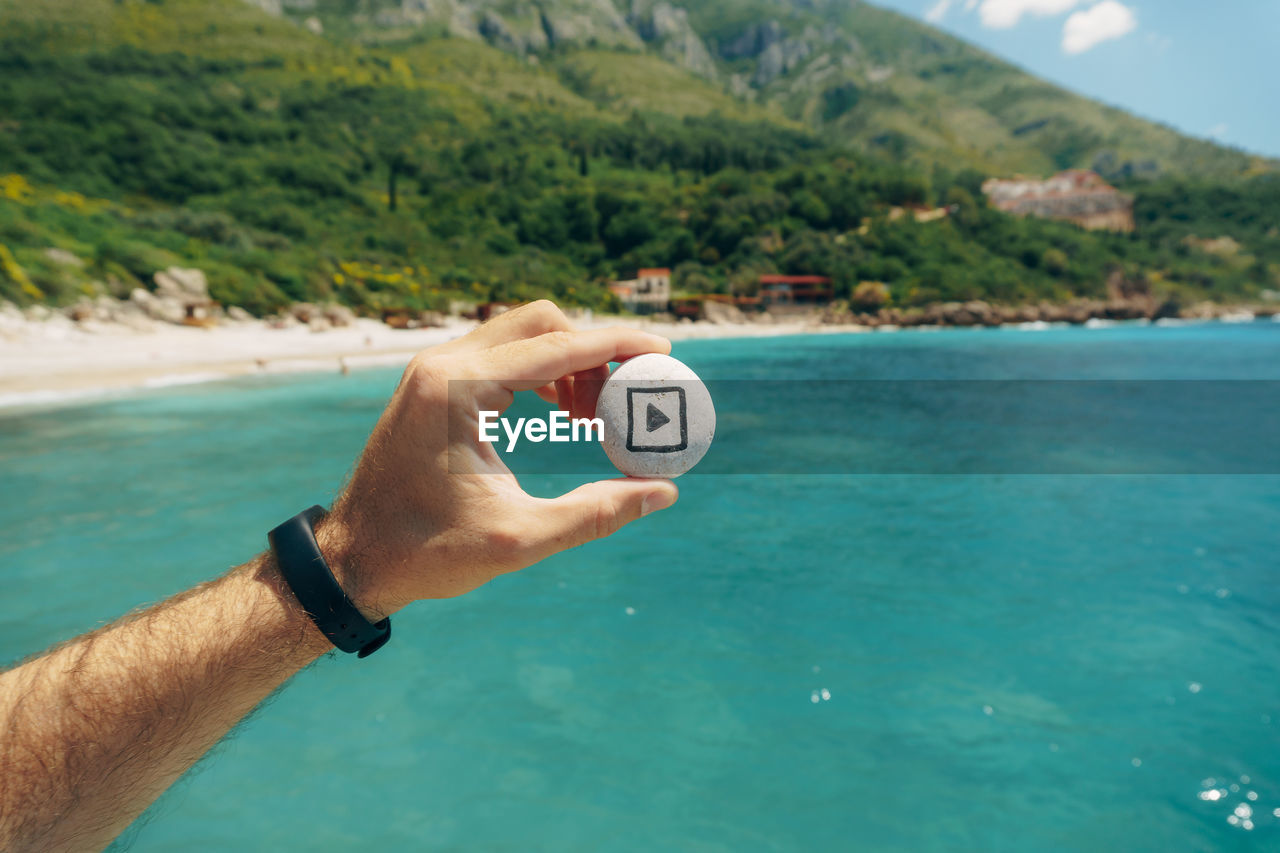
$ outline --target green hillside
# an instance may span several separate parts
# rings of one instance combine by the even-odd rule
[[[1047,173],[1066,168],[1093,168],[1114,179],[1174,174],[1221,177],[1275,167],[1275,163],[1198,139],[1067,92],[923,23],[863,2],[759,0],[702,0],[609,2],[464,0],[419,5],[395,0],[318,0],[302,3],[261,0],[259,4],[300,23],[313,18],[332,36],[384,42],[430,34],[477,40],[577,76],[583,61],[576,51],[609,47],[608,55],[598,51],[587,61],[597,78],[632,81],[632,85],[598,86],[588,94],[599,106],[628,109],[636,103],[636,90],[671,93],[671,72],[635,56],[645,52],[702,79],[705,85],[686,82],[686,89],[732,93],[735,100],[765,106],[823,132],[829,138],[929,165],[936,162],[959,163],[991,172]]]
[[[932,97],[954,121],[1003,126],[993,115],[945,98],[923,69],[949,55],[979,57],[992,80],[1015,71],[901,18],[860,5],[843,14],[862,30],[851,50],[875,64],[872,42],[899,58],[899,71],[881,80],[899,99],[830,86],[802,97],[798,83],[820,56],[765,83],[741,82],[765,58],[736,53],[737,26],[767,25],[776,8],[752,3],[682,9],[636,3],[624,18],[606,2],[543,6],[535,28],[519,31],[497,6],[472,38],[406,4],[326,1],[299,12],[266,0],[267,12],[237,0],[0,0],[0,299],[67,302],[87,293],[128,293],[170,263],[206,269],[216,299],[265,313],[291,301],[337,299],[362,308],[446,308],[451,301],[554,296],[563,302],[611,307],[605,282],[642,266],[673,266],[677,287],[692,292],[750,291],[760,272],[831,274],[842,296],[864,279],[885,282],[895,305],[982,297],[1012,303],[1100,295],[1115,269],[1174,298],[1246,299],[1277,285],[1280,235],[1257,224],[1276,220],[1280,192],[1266,165],[1120,115],[1110,124],[1092,103],[1058,94],[1071,111],[1017,137],[1020,148],[984,148],[966,158],[936,156],[949,138],[904,99]],[[986,207],[978,188],[985,174],[1066,162],[1042,151],[1054,121],[1086,122],[1118,137],[1137,127],[1112,153],[1123,166],[1131,150],[1156,155],[1163,133],[1171,140],[1164,178],[1137,184],[1141,229],[1134,235],[1087,233],[1066,224],[1008,218]],[[950,205],[954,215],[929,224],[894,216],[895,207]],[[1235,252],[1208,251],[1198,238],[1235,237]],[[907,49],[926,36],[945,40],[943,53]],[[476,9],[454,4],[454,18],[475,21]],[[1027,118],[1010,95],[1004,119]],[[929,127],[943,143],[925,144]]]
[[[1184,135],[1050,85],[981,50],[907,17],[863,3],[820,5],[814,10],[778,3],[769,18],[783,22],[782,43],[814,44],[808,55],[767,83],[758,79],[760,98],[840,137],[857,139],[862,145],[928,161],[961,162],[986,171],[1046,174],[1065,168],[1093,168],[1113,178],[1166,173],[1228,176],[1262,165],[1259,159]],[[706,20],[711,42],[723,46],[748,24],[728,14],[735,3],[711,0],[695,20]],[[760,58],[741,62],[759,78]],[[814,40],[814,30],[825,35]]]

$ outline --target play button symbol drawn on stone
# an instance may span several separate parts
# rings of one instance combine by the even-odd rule
[[[656,387],[627,387],[628,429],[626,447],[630,452],[657,453],[673,453],[685,450],[688,446],[685,388],[673,385]]]
[[[609,459],[624,474],[634,477],[676,477],[690,470],[707,452],[715,434],[715,411],[708,388],[689,367],[667,355],[648,353],[628,360],[615,369],[601,389],[595,413],[603,422],[602,447]]]
[[[658,408],[649,402],[647,409],[647,431],[652,432],[657,429],[670,422],[670,418],[667,416]]]

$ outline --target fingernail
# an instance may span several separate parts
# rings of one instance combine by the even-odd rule
[[[649,493],[643,500],[641,508],[641,516],[670,507],[674,502],[674,497],[667,491]]]

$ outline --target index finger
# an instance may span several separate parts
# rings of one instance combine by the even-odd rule
[[[485,351],[485,363],[488,374],[503,387],[513,392],[534,389],[561,377],[649,353],[669,354],[671,347],[670,341],[660,336],[624,327],[610,327],[585,331],[570,332],[558,331],[503,344]]]
[[[462,337],[438,346],[437,350],[443,352],[474,352],[515,340],[532,337],[554,331],[571,331],[573,326],[560,308],[550,301],[545,299],[521,305],[499,314]]]

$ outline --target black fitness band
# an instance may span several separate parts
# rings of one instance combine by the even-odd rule
[[[272,530],[268,537],[282,576],[303,608],[321,632],[340,650],[364,658],[383,646],[389,640],[391,631],[389,617],[372,624],[362,615],[337,582],[319,549],[313,530],[313,524],[325,515],[325,509],[317,505],[300,513]]]

